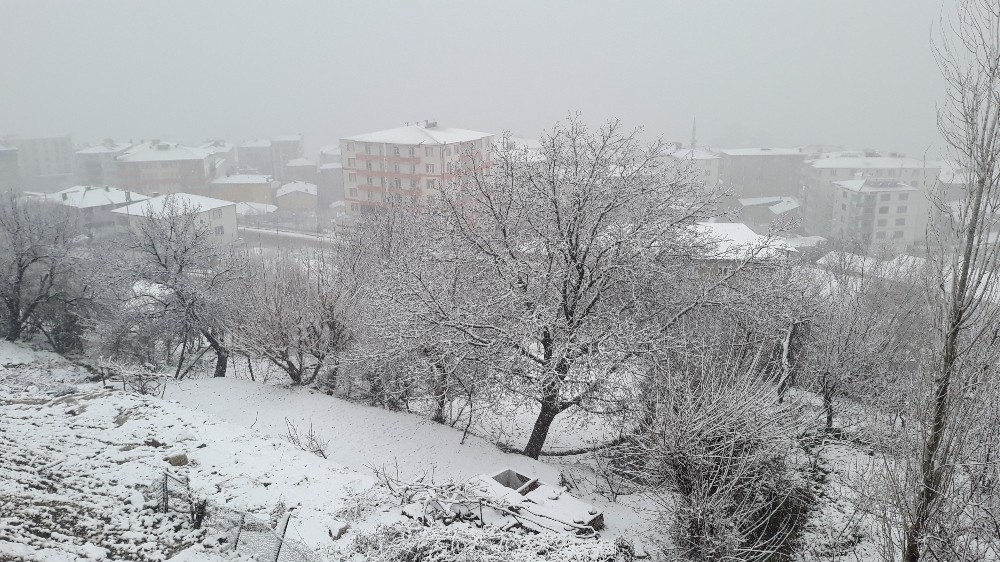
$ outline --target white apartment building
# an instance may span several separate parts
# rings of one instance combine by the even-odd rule
[[[439,127],[435,122],[424,122],[387,130],[344,138],[340,142],[344,182],[344,197],[347,214],[354,215],[373,210],[388,202],[417,201],[452,178],[455,166],[471,155],[477,158],[487,158],[494,138],[493,134],[454,128]]]
[[[809,161],[805,168],[803,192],[803,226],[807,233],[848,242],[868,243],[885,241],[899,247],[910,246],[922,242],[928,208],[927,194],[933,189],[940,167],[919,160],[897,156],[834,155]]]
[[[721,158],[720,156],[706,150],[693,148],[679,148],[666,154],[664,158],[668,161],[685,163],[694,169],[699,179],[707,186],[714,186],[718,184],[720,180]]]
[[[116,208],[110,212],[117,216],[121,224],[137,230],[142,222],[162,216],[171,204],[178,210],[186,212],[190,210],[196,212],[198,220],[220,245],[235,242],[238,238],[238,225],[236,203],[187,193],[175,193],[154,197],[122,207]]]

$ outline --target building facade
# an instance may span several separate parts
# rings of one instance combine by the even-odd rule
[[[171,204],[178,210],[195,212],[199,223],[210,233],[215,241],[221,244],[233,243],[239,238],[236,203],[185,193],[176,193],[155,197],[111,210],[121,225],[135,229],[139,229],[142,222],[162,217]]]
[[[0,143],[0,192],[17,188],[20,186],[20,177],[18,159],[18,149],[13,146]]]
[[[74,148],[70,134],[32,137],[22,136],[12,136],[4,139],[4,144],[17,147],[18,166],[22,187],[26,189],[53,192],[67,187],[72,183],[74,172]]]
[[[693,171],[697,174],[697,179],[702,182],[707,186],[714,186],[718,184],[720,180],[721,162],[720,156],[706,150],[690,148],[687,149],[679,148],[666,154],[664,159],[669,163],[680,163],[691,167]]]
[[[490,151],[494,138],[493,134],[454,128],[439,127],[435,122],[425,122],[393,129],[349,137],[340,140],[345,208],[349,217],[372,211],[390,202],[417,201],[443,187],[455,176],[455,167],[466,163],[472,158],[488,166]]]
[[[123,189],[143,193],[148,195],[187,192],[205,193],[210,183],[216,176],[216,159],[213,154],[203,149],[155,140],[132,148],[116,159],[117,175],[117,186]]]
[[[217,178],[212,181],[208,190],[208,196],[226,201],[250,203],[269,204],[273,203],[273,193],[276,183],[271,176],[256,174],[236,174]]]
[[[797,197],[801,189],[803,166],[806,155],[800,149],[794,148],[742,148],[742,149],[721,149],[720,174],[721,180],[736,198],[747,198],[773,196]]]
[[[132,143],[117,142],[112,139],[105,139],[102,143],[75,151],[76,181],[82,185],[95,186],[114,185],[117,181],[117,159],[128,151],[132,147]]]

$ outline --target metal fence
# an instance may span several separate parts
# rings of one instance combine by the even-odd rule
[[[166,472],[148,488],[148,499],[155,500],[157,512],[169,515],[186,517],[194,529],[206,529],[226,536],[233,549],[263,562],[326,562],[318,554],[299,541],[284,537],[290,517],[285,515],[275,529],[269,522],[242,511],[232,509],[208,500],[198,499],[191,491],[188,478]]]

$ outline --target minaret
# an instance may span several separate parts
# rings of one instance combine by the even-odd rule
[[[690,147],[691,151],[696,148],[696,116],[693,120]]]

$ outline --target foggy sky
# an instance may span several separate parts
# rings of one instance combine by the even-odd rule
[[[669,139],[690,140],[692,119],[697,117],[699,144],[793,146],[822,143],[905,151],[918,157],[930,143],[941,150],[933,116],[943,88],[929,48],[930,29],[942,10],[941,0],[786,0],[602,2],[580,1],[255,1],[92,1],[0,0],[0,134],[72,133],[76,142],[159,138],[195,142],[221,137],[236,143],[253,137],[303,133],[309,153],[344,136],[399,126],[404,122],[435,117],[441,125],[534,136],[573,109],[593,123],[614,116]]]

